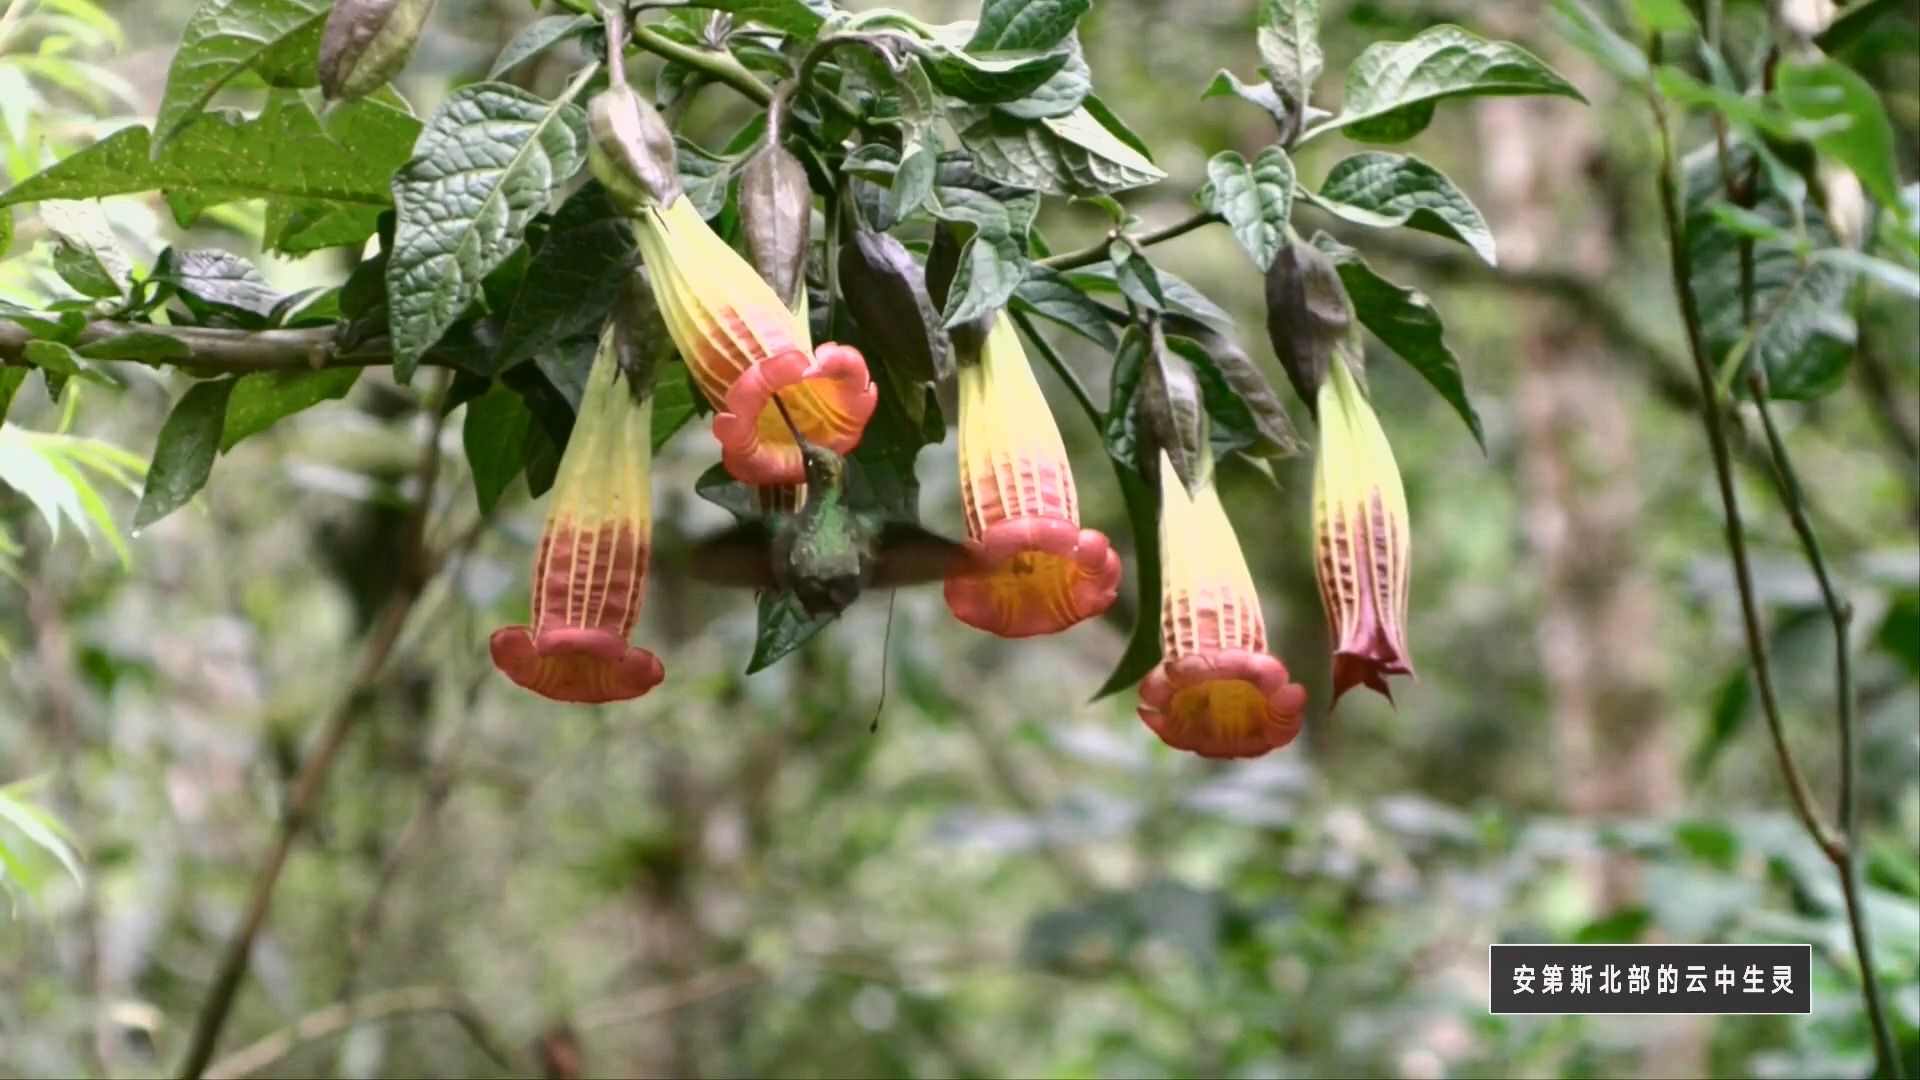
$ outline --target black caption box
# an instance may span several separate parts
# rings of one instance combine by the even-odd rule
[[[1622,944],[1495,944],[1490,946],[1491,1013],[1499,1014],[1810,1014],[1811,945],[1797,944],[1712,945]]]

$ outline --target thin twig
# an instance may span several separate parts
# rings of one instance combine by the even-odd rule
[[[1113,239],[1124,239],[1138,247],[1150,246],[1173,239],[1222,219],[1212,211],[1201,211],[1187,218],[1160,229],[1138,234],[1111,234],[1105,239],[1078,251],[1052,256],[1038,261],[1040,265],[1059,271],[1074,269],[1100,262],[1108,258],[1108,248]]]
[[[702,973],[676,983],[645,988],[627,995],[583,1006],[571,1018],[572,1026],[581,1032],[645,1020],[695,1005],[758,983],[765,979],[765,974],[752,964],[741,964]]]
[[[197,1016],[179,1075],[196,1080],[206,1071],[250,961],[253,945],[267,918],[280,875],[291,851],[315,807],[319,793],[345,741],[364,710],[364,701],[387,664],[415,603],[432,573],[424,547],[424,532],[440,462],[439,437],[445,418],[442,406],[450,380],[444,378],[430,400],[428,430],[416,474],[416,501],[406,527],[402,556],[410,563],[381,609],[365,643],[353,677],[323,726],[315,747],[295,779],[274,838],[256,871],[248,903],[240,924],[226,942],[210,989]]]
[[[1763,425],[1775,468],[1776,486],[1806,559],[1813,572],[1835,637],[1835,672],[1840,769],[1838,812],[1842,842],[1837,850],[1826,850],[1840,877],[1850,928],[1861,969],[1862,990],[1883,1075],[1898,1077],[1901,1070],[1872,960],[1871,936],[1859,891],[1856,728],[1857,704],[1851,661],[1850,633],[1854,614],[1852,603],[1837,589],[1821,543],[1807,515],[1805,493],[1771,411],[1764,373],[1757,368],[1749,374],[1748,388]]]
[[[265,1070],[305,1045],[339,1034],[361,1023],[382,1021],[410,1014],[444,1013],[452,1016],[487,1056],[504,1068],[512,1068],[512,1055],[466,996],[450,988],[427,986],[376,991],[353,1001],[339,1002],[299,1018],[296,1022],[212,1063],[204,1073],[208,1080],[236,1080]]]
[[[1773,455],[1777,482],[1821,587],[1838,639],[1837,680],[1841,683],[1842,833],[1837,834],[1814,802],[1786,738],[1748,556],[1712,364],[1693,287],[1693,269],[1681,212],[1679,172],[1674,150],[1674,135],[1665,102],[1656,89],[1648,93],[1660,143],[1659,189],[1671,260],[1671,271],[1704,404],[1702,410],[1720,492],[1751,665],[1771,739],[1796,812],[1802,824],[1839,875],[1862,979],[1862,993],[1874,1036],[1879,1075],[1899,1077],[1902,1072],[1880,1000],[1869,937],[1860,901],[1854,850],[1852,734],[1854,711],[1847,637],[1851,611],[1834,588],[1816,537],[1808,523],[1800,487],[1766,404],[1764,375],[1755,371],[1750,382]],[[1660,39],[1654,34],[1647,49],[1650,62],[1657,65],[1661,59]]]
[[[672,40],[650,27],[636,24],[631,31],[631,40],[642,49],[700,72],[713,81],[729,86],[757,104],[765,106],[772,102],[774,91],[729,53],[702,50]]]

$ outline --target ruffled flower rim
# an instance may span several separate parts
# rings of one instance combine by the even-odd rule
[[[944,595],[951,611],[962,623],[1004,638],[1022,638],[1057,633],[1106,611],[1116,599],[1122,571],[1119,557],[1104,534],[1059,517],[1020,517],[992,523],[979,538],[966,542],[971,568],[947,578]]]
[[[1228,759],[1257,757],[1290,744],[1300,732],[1307,695],[1304,686],[1291,682],[1285,665],[1270,654],[1240,650],[1218,650],[1170,658],[1155,668],[1140,685],[1138,716],[1168,746],[1209,758]]]
[[[639,698],[664,681],[664,666],[657,656],[607,631],[566,627],[551,629],[537,635],[527,626],[509,626],[496,631],[490,639],[490,651],[495,666],[520,686],[555,701],[577,704],[602,704]]]
[[[772,401],[777,393],[807,441],[845,455],[855,449],[877,405],[877,390],[862,354],[855,347],[829,342],[819,346],[811,358],[798,350],[789,350],[758,361],[736,379],[726,392],[725,407],[714,416],[711,430],[722,446],[722,461],[729,474],[741,482],[760,486],[804,483],[804,458]]]

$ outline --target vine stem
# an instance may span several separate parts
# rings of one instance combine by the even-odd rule
[[[1714,370],[1693,285],[1693,267],[1681,210],[1681,188],[1673,127],[1665,101],[1656,88],[1648,90],[1648,100],[1655,122],[1660,148],[1659,194],[1669,247],[1671,275],[1702,400],[1701,409],[1715,471],[1751,667],[1772,744],[1796,814],[1806,830],[1839,875],[1861,978],[1864,1002],[1873,1033],[1880,1075],[1896,1077],[1903,1075],[1880,998],[1857,876],[1852,758],[1853,707],[1846,630],[1851,610],[1838,599],[1817,540],[1807,520],[1799,487],[1762,393],[1756,394],[1778,481],[1839,633],[1837,678],[1841,683],[1840,727],[1843,759],[1841,793],[1843,832],[1837,833],[1818,808],[1787,741],[1745,538],[1745,529],[1734,485],[1727,437]],[[1646,54],[1654,66],[1662,61],[1659,35],[1651,36]]]
[[[346,740],[365,709],[365,699],[385,667],[432,569],[425,547],[426,524],[441,460],[439,437],[446,417],[442,406],[452,379],[443,378],[430,400],[430,420],[416,473],[416,502],[407,521],[403,549],[410,564],[383,605],[363,647],[355,673],[324,724],[316,745],[293,782],[275,835],[256,870],[248,902],[241,921],[224,946],[212,985],[197,1015],[179,1075],[187,1080],[197,1080],[205,1074],[250,962],[253,945],[268,916],[280,876],[293,847],[309,821],[322,788]]]
[[[1113,239],[1123,239],[1137,247],[1145,247],[1171,240],[1223,219],[1211,211],[1201,211],[1163,228],[1139,234],[1111,233],[1106,239],[1080,250],[1039,260],[1040,265],[1059,271],[1074,269],[1097,263],[1107,258],[1109,245]]]

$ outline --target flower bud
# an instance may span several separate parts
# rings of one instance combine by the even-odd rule
[[[628,85],[616,85],[595,96],[589,107],[590,163],[593,172],[624,212],[635,213],[650,205],[670,206],[682,195],[676,169],[677,154],[671,131],[653,107]]]
[[[751,156],[742,173],[740,192],[741,222],[751,263],[789,308],[804,288],[812,211],[812,192],[802,163],[782,147],[769,144]]]
[[[338,0],[324,27],[318,54],[318,75],[324,95],[328,100],[358,98],[378,88],[404,67],[433,8],[435,0]]]

